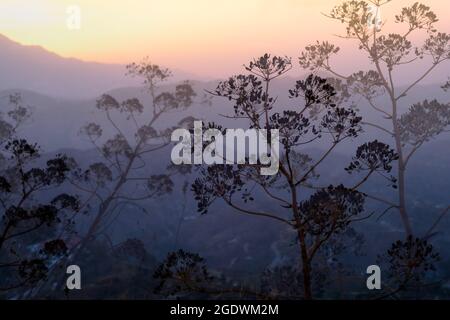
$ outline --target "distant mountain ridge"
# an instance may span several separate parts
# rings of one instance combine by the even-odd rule
[[[31,108],[32,117],[21,129],[21,133],[39,144],[47,151],[56,150],[67,147],[81,149],[90,147],[89,143],[78,136],[79,129],[87,123],[94,121],[104,125],[107,129],[110,125],[104,122],[104,118],[95,107],[97,98],[104,93],[108,93],[120,101],[136,97],[144,104],[146,111],[151,105],[150,96],[144,88],[139,86],[129,86],[109,90],[84,98],[66,98],[53,95],[47,95],[35,91],[19,89],[0,90],[0,111],[7,103],[7,96],[16,93],[21,94],[23,103]],[[210,96],[204,90],[213,91],[218,81],[205,82],[201,81],[191,81],[194,89],[197,94],[194,105],[187,110],[164,115],[161,122],[155,125],[159,130],[172,126],[176,126],[181,119],[190,116],[206,121],[213,121],[221,124],[228,128],[247,127],[247,121],[228,119],[219,115],[224,114],[231,114],[233,110],[232,103],[226,100],[215,98],[211,100],[212,106],[201,102]],[[449,94],[445,92],[437,84],[432,86],[421,86],[405,98],[400,105],[400,112],[406,112],[412,104],[428,99],[436,99],[444,103],[449,101]],[[278,97],[278,105],[282,111],[285,107],[296,108],[296,101],[288,98],[286,93],[296,83],[294,78],[281,78],[273,87],[272,94]],[[366,104],[355,100],[355,105],[360,109],[359,113],[367,121],[380,124],[388,120],[382,118]],[[375,135],[379,139],[391,139],[375,129],[366,126],[365,131],[368,136]],[[174,83],[168,83],[161,87],[162,91],[172,91],[176,88]],[[149,114],[143,114],[143,122]],[[383,106],[383,99],[381,99],[378,104]],[[361,140],[368,139],[365,134]]]
[[[64,58],[39,46],[26,46],[12,40],[0,34],[0,91],[12,89],[21,89],[35,91],[49,96],[79,99],[91,98],[109,90],[121,87],[138,85],[138,80],[125,76],[125,65],[88,62],[73,58]],[[174,81],[199,78],[194,75],[181,71],[174,70]]]

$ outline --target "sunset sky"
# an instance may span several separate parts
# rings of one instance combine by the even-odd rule
[[[102,0],[0,0],[0,32],[10,38],[23,44],[38,45],[65,57],[74,57],[85,60],[115,63],[127,63],[148,56],[154,61],[167,66],[206,76],[219,76],[236,70],[251,57],[267,52],[296,57],[305,45],[316,40],[330,40],[339,44],[343,42],[332,34],[344,33],[343,25],[325,18],[321,13],[328,13],[333,6],[342,1],[332,0],[150,0],[107,1]],[[450,10],[449,0],[423,0],[423,3],[430,5],[441,19],[438,25],[441,30],[450,32],[450,21],[447,17]],[[75,5],[81,9],[81,30],[70,30],[67,26],[67,7]],[[415,1],[405,0],[394,0],[392,4],[385,5],[382,17],[388,24],[393,21],[393,14],[398,13],[401,6],[410,5]]]

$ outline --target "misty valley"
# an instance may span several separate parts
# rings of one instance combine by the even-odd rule
[[[0,298],[7,300],[43,299],[74,300],[262,300],[450,300],[450,73],[450,35],[439,29],[437,14],[428,5],[409,3],[391,18],[395,28],[376,15],[392,1],[339,1],[324,18],[340,27],[340,46],[318,39],[297,48],[297,56],[278,55],[280,48],[267,44],[267,52],[241,62],[239,72],[212,80],[164,67],[163,63],[146,58],[124,65],[94,63],[61,57],[40,47],[25,46],[0,35],[0,234]],[[170,314],[201,317],[217,309],[178,303],[170,309]],[[218,314],[243,314],[242,306],[218,307]],[[274,305],[249,306],[248,312],[274,311]],[[360,69],[356,57],[365,62]]]

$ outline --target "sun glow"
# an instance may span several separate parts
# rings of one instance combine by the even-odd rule
[[[268,51],[276,54],[296,56],[303,46],[318,39],[338,40],[333,37],[333,29],[343,31],[339,24],[324,17],[322,13],[327,12],[336,4],[342,2],[337,0],[189,0],[129,0],[125,2],[92,0],[1,0],[0,5],[0,33],[24,44],[40,45],[63,56],[103,62],[124,63],[137,60],[145,56],[150,56],[153,61],[202,74],[218,76],[240,68],[241,64],[251,57]],[[67,8],[74,5],[81,9],[81,29],[73,30],[67,27]],[[449,5],[447,1],[431,0],[423,0],[441,14],[448,12]],[[393,11],[398,12],[399,7],[410,2],[403,0],[396,0],[391,7]],[[442,30],[449,30],[450,22],[444,20]]]

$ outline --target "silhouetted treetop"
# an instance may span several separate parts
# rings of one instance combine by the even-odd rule
[[[59,193],[57,188],[66,182],[75,166],[75,162],[70,158],[64,155],[58,155],[46,161],[44,166],[37,166],[36,162],[40,157],[39,147],[35,144],[31,144],[23,139],[13,139],[4,144],[2,152],[5,156],[5,161],[0,173],[0,204],[2,208],[0,215],[0,266],[1,272],[0,291],[8,291],[34,284],[46,278],[52,259],[57,259],[67,253],[67,247],[63,237],[69,233],[73,232],[73,217],[79,211],[81,206],[79,200],[76,196],[65,193]],[[42,233],[38,231],[47,231]]]
[[[357,191],[346,188],[342,185],[337,186],[330,186],[327,188],[319,190],[308,199],[299,204],[300,215],[302,223],[305,227],[308,233],[313,236],[318,236],[325,240],[335,233],[343,232],[351,222],[351,220],[363,212],[365,199],[364,195]]]
[[[417,103],[411,106],[407,113],[403,114],[400,118],[399,123],[401,139],[404,144],[408,144],[414,146],[420,145],[439,135],[447,129],[450,124],[450,105],[441,103],[436,100],[430,101],[426,100],[420,103]]]
[[[396,160],[398,160],[398,156],[393,149],[392,149],[387,145],[377,140],[370,142],[366,143],[358,147],[356,154],[353,158],[353,160],[350,164],[345,170],[349,172],[372,171],[381,171],[389,173],[392,169],[392,163]]]

